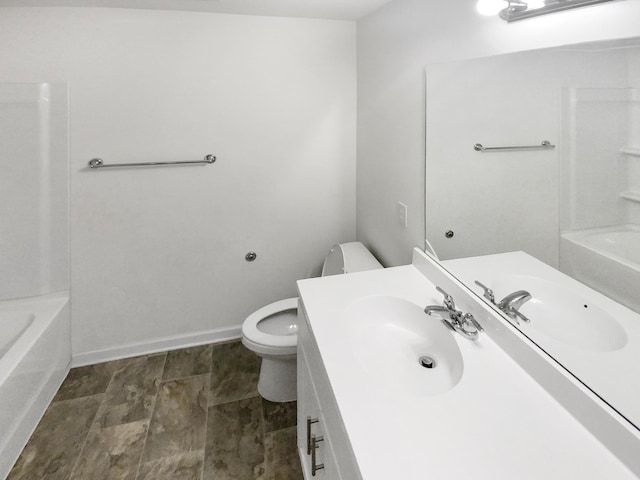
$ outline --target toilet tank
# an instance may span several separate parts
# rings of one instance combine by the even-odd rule
[[[347,273],[351,273],[384,268],[361,242],[349,242],[351,243],[338,244],[333,246],[325,259],[322,271],[322,276],[326,276]]]

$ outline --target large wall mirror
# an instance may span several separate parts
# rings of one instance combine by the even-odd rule
[[[492,276],[508,267],[517,274],[521,258],[505,252],[522,252],[540,265],[578,285],[586,285],[593,295],[576,287],[534,281],[535,274],[523,273],[507,287],[500,287],[498,279],[491,283],[496,299],[519,287],[531,292],[533,305],[540,293],[555,296],[557,303],[549,303],[546,315],[521,322],[505,317],[635,426],[640,429],[640,38],[567,46],[426,66],[426,217],[427,251],[434,250],[443,265],[482,298],[484,291],[474,280],[490,283]],[[469,257],[479,259],[472,275],[463,267]]]

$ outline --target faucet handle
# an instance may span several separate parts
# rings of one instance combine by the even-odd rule
[[[495,296],[493,290],[483,284],[477,280],[475,280],[475,284],[476,284],[481,287],[484,291],[484,292],[483,296],[493,304],[495,304]]]
[[[444,297],[444,305],[450,310],[456,310],[455,302],[454,301],[452,296],[450,295],[440,287],[436,285],[436,290],[441,293]]]
[[[469,322],[474,325],[474,326],[479,332],[483,332],[484,328],[480,325],[471,313],[466,313],[463,317],[463,321]]]

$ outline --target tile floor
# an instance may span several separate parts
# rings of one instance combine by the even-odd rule
[[[68,375],[9,475],[8,480],[89,480],[109,479],[154,480],[232,480],[300,480],[302,475],[296,448],[296,403],[271,403],[261,398],[256,391],[260,359],[237,341],[177,350],[72,369]]]

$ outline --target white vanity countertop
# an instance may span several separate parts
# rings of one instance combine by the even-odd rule
[[[368,296],[390,296],[402,298],[423,308],[428,304],[442,304],[442,297],[413,265],[380,270],[298,281],[298,288],[354,453],[364,480],[461,479],[632,479],[637,478],[593,436],[484,333],[474,342],[452,333],[462,353],[464,364],[463,377],[453,389],[437,395],[428,395],[385,377],[383,382],[378,372],[356,352],[351,335],[345,335],[349,320],[342,313],[353,302]],[[438,318],[425,315],[424,322],[439,322]],[[407,349],[406,355],[413,356],[417,354]]]

